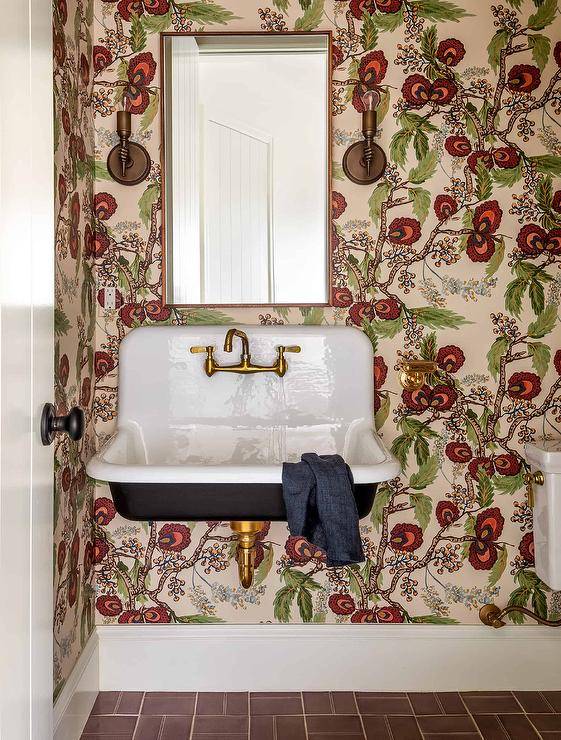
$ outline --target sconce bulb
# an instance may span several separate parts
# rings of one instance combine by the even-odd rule
[[[365,111],[371,111],[375,110],[378,106],[380,102],[381,98],[379,93],[375,90],[368,90],[361,95],[361,100],[364,107]]]

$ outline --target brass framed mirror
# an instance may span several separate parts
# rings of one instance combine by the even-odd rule
[[[161,98],[162,238],[164,302],[176,306],[327,306],[330,300],[331,156],[331,32],[161,33]]]

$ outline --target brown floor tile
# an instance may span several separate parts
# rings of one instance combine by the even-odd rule
[[[353,692],[344,692],[331,692],[332,703],[336,714],[358,714],[357,706],[354,694]]]
[[[526,713],[550,713],[554,711],[551,706],[539,692],[527,691],[522,692],[512,692]]]
[[[191,692],[146,692],[141,711],[142,715],[193,715],[195,706],[195,693]]]
[[[189,740],[191,733],[191,727],[193,718],[189,716],[168,716],[164,718],[164,722],[161,733],[157,740]]]
[[[304,710],[306,714],[329,714],[333,713],[333,709],[330,694],[329,692],[303,692],[302,696],[304,705]]]
[[[92,715],[102,715],[113,714],[119,699],[121,692],[99,692],[91,712]]]
[[[552,706],[555,712],[561,713],[561,691],[542,691],[541,693]]]
[[[225,734],[229,733],[234,734],[247,734],[248,730],[249,718],[246,716],[213,716],[195,715],[193,734],[202,734],[206,733],[213,734]]]
[[[496,715],[473,715],[473,718],[477,725],[484,740],[507,740],[507,734]]]
[[[462,696],[468,696],[491,697],[504,697],[513,695],[511,691],[500,691],[496,690],[490,691],[481,691],[477,690],[475,691],[462,691],[460,692]]]
[[[295,693],[289,694],[265,694],[257,695],[252,693],[250,696],[250,711],[251,715],[301,715],[303,711],[300,694]]]
[[[535,727],[540,731],[550,732],[557,731],[561,731],[561,715],[553,714],[529,714],[528,718]]]
[[[138,722],[134,736],[134,740],[158,740],[161,728],[163,727],[164,717],[152,716],[140,716]]]
[[[561,732],[554,732],[550,733],[546,732],[542,732],[541,737],[545,740],[561,740]]]
[[[462,692],[461,695],[469,711],[473,714],[499,714],[514,713],[516,714],[521,712],[520,706],[512,694],[508,693],[501,693],[500,695],[492,696],[484,694],[477,695],[471,694],[466,694]]]
[[[122,734],[114,735],[116,734],[106,734],[102,735],[94,734],[82,734],[80,740],[130,740],[132,736],[129,734],[124,735]]]
[[[250,740],[274,740],[274,716],[250,716],[250,732],[249,734]]]
[[[408,692],[370,692],[360,691],[354,693],[358,697],[378,698],[395,697],[406,697]]]
[[[365,716],[362,718],[367,740],[391,740],[391,737],[388,724],[386,718],[381,716]]]
[[[225,714],[229,716],[238,715],[243,715],[247,716],[249,713],[249,694],[246,692],[227,692],[226,695],[225,710]]]
[[[452,714],[456,715],[461,714],[467,714],[467,710],[458,692],[439,692],[437,695],[439,702],[445,714]]]
[[[115,714],[138,714],[140,710],[141,705],[144,694],[143,692],[122,692],[115,708]]]
[[[539,736],[528,720],[526,716],[522,714],[516,715],[511,714],[507,715],[499,715],[499,720],[505,728],[510,739],[513,740],[538,740]],[[542,717],[547,717],[548,715],[536,715]],[[555,717],[555,715],[550,715],[548,716]]]
[[[441,714],[443,713],[439,703],[434,693],[409,693],[408,696],[413,708],[414,715],[430,715]]]
[[[306,717],[308,733],[323,733],[362,734],[362,727],[360,719],[358,715],[310,715]]]
[[[426,715],[417,717],[418,724],[423,734],[432,733],[454,733],[477,732],[477,729],[472,719],[467,715],[436,715],[430,716]]]
[[[417,723],[414,717],[404,716],[388,716],[387,718],[392,734],[393,740],[421,740],[421,735],[418,728]]]
[[[309,740],[364,740],[364,734],[342,734],[316,733],[312,733],[308,735]]]
[[[235,734],[233,735],[229,733],[225,734],[216,734],[194,734],[189,738],[184,739],[187,740],[247,740],[247,734]],[[177,740],[183,740],[183,738],[177,738]]]
[[[225,700],[225,693],[209,692],[199,692],[197,696],[196,709],[196,715],[220,715],[224,714]]]
[[[423,734],[424,740],[481,740],[479,733],[475,732],[469,732],[467,733],[437,733]]]
[[[407,695],[399,696],[392,696],[357,694],[357,703],[360,714],[388,715],[392,714],[397,715],[413,714]]]
[[[91,734],[106,735],[111,733],[117,735],[119,734],[132,736],[136,724],[137,718],[132,716],[90,716],[84,728],[84,734]]]
[[[277,740],[306,740],[306,734],[304,718],[297,716],[276,716],[274,720],[276,731],[276,736]]]

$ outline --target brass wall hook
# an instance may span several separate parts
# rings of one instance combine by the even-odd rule
[[[418,390],[425,384],[426,376],[436,372],[437,368],[437,364],[433,361],[417,360],[405,360],[400,363],[399,381],[403,388],[409,391]]]
[[[146,148],[135,142],[130,142],[131,130],[131,113],[127,111],[117,111],[117,131],[120,141],[110,152],[107,159],[107,169],[112,178],[123,185],[135,185],[145,180],[151,169],[151,160]]]

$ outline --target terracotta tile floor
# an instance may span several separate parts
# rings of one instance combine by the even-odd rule
[[[446,693],[362,692],[214,693],[100,692],[82,736],[82,740],[451,740],[561,740],[561,692],[450,692]]]

